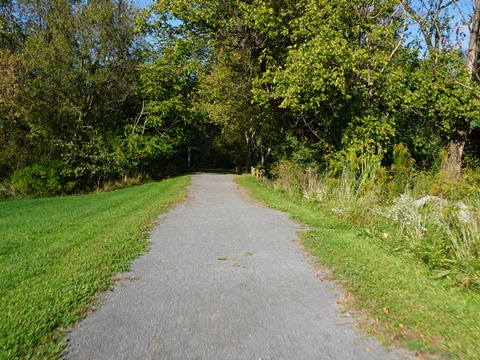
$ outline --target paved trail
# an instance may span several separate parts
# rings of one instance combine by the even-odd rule
[[[152,250],[133,263],[132,272],[124,275],[113,291],[106,294],[103,305],[74,328],[69,337],[70,350],[65,359],[253,359],[302,359],[408,359],[410,355],[397,350],[386,350],[376,341],[363,335],[350,324],[351,319],[341,316],[331,283],[319,280],[313,267],[306,259],[300,245],[294,242],[298,228],[285,214],[262,207],[248,200],[228,176],[212,174],[194,175],[188,200],[170,211],[152,235]]]

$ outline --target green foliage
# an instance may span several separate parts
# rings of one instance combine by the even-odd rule
[[[201,50],[193,41],[179,39],[178,41],[164,46],[159,56],[154,56],[150,63],[145,63],[140,69],[140,86],[137,91],[145,98],[144,113],[146,114],[136,126],[142,126],[142,134],[150,134],[161,137],[174,148],[189,142],[196,125],[195,122],[201,120],[201,114],[195,107],[195,94],[198,85],[197,74],[200,68]]]
[[[24,39],[24,35],[21,24],[15,12],[15,2],[10,0],[0,0],[0,49],[7,49],[11,51],[15,51],[22,43]]]
[[[68,193],[71,191],[75,184],[71,182],[66,182],[63,175],[65,168],[64,164],[57,162],[52,162],[47,164],[36,164],[20,169],[13,174],[11,181],[17,192],[22,196],[39,197],[45,197],[58,195]]]
[[[457,52],[440,51],[432,54],[418,65],[411,73],[411,87],[405,91],[404,106],[422,122],[423,126],[434,132],[438,131],[444,140],[460,138],[465,138],[471,125],[475,123],[479,117],[478,90],[478,84],[471,80],[460,56]]]
[[[426,352],[438,357],[475,359],[480,350],[478,340],[480,317],[480,300],[478,292],[467,291],[453,287],[449,281],[442,277],[442,271],[432,271],[423,261],[418,261],[410,255],[403,256],[402,252],[394,248],[397,244],[392,238],[399,228],[377,228],[378,233],[371,229],[349,229],[351,226],[330,211],[329,196],[321,203],[277,191],[273,191],[269,185],[263,185],[250,176],[238,177],[238,182],[248,188],[254,197],[279,210],[287,212],[297,221],[306,225],[312,230],[299,233],[307,249],[323,264],[332,269],[334,279],[340,280],[344,288],[352,294],[343,304],[350,311],[358,309],[363,316],[367,313],[369,320],[361,324],[372,333],[388,342],[399,343],[417,352]],[[433,245],[429,240],[424,239],[418,243],[423,243],[426,248]],[[411,203],[403,207],[407,212],[413,208]],[[460,278],[465,274],[458,271]],[[374,217],[371,211],[367,216]]]
[[[410,184],[412,180],[414,173],[414,169],[415,161],[412,157],[409,150],[405,145],[400,143],[395,145],[393,149],[393,163],[391,168],[393,175],[393,194],[398,195],[405,192]]]
[[[402,253],[407,257],[413,256],[416,260],[429,268],[433,276],[440,278],[448,278],[452,286],[467,287],[476,290],[480,289],[480,255],[478,251],[480,243],[478,204],[479,191],[478,178],[471,174],[454,181],[450,178],[440,163],[438,173],[427,174],[414,169],[414,161],[405,145],[399,144],[394,147],[393,159],[394,163],[390,170],[381,166],[382,154],[359,153],[353,150],[341,153],[331,159],[330,166],[323,173],[312,167],[302,167],[292,161],[282,161],[272,168],[273,179],[270,184],[274,189],[284,191],[293,196],[320,203],[341,219],[346,221],[353,226],[377,238],[390,250]]]
[[[148,36],[156,36],[160,43],[151,43],[145,50],[143,55],[145,60],[139,68],[139,76],[140,84],[136,91],[143,99],[143,108],[134,125],[128,143],[134,148],[134,142],[139,141],[140,152],[151,150],[157,153],[157,158],[178,160],[185,155],[185,159],[181,159],[181,163],[187,165],[187,153],[189,148],[201,149],[203,158],[211,149],[204,144],[211,144],[213,135],[209,133],[212,128],[205,120],[205,113],[199,103],[200,76],[206,66],[206,57],[207,47],[205,39],[197,34],[187,31],[183,25],[172,26],[170,22],[171,18],[168,13],[163,13],[158,9],[164,6],[160,3],[150,8],[150,18],[145,19],[140,25]],[[193,161],[188,165],[193,166]],[[216,134],[215,128],[212,134]]]
[[[372,155],[385,154],[381,178],[395,177],[395,186],[382,188],[387,196],[400,193],[410,179],[403,178],[403,170],[386,171],[395,161],[395,144],[405,144],[418,167],[431,168],[439,150],[451,143],[463,146],[480,117],[479,83],[470,75],[461,52],[438,37],[447,32],[452,23],[447,13],[452,3],[435,10],[434,1],[428,4],[433,12],[414,16],[415,9],[400,6],[398,1],[292,0],[227,1],[160,0],[143,11],[137,11],[122,0],[104,0],[93,2],[48,0],[43,2],[24,0],[21,7],[18,2],[0,2],[0,20],[7,25],[1,33],[0,69],[0,166],[3,180],[27,165],[60,160],[69,165],[65,172],[79,191],[91,189],[123,176],[158,170],[163,165],[187,164],[187,154],[196,148],[196,157],[247,168],[251,165],[265,166],[284,158],[298,162],[303,167],[330,166],[330,171],[343,172],[342,160],[350,151]],[[409,17],[435,39],[429,39],[428,50],[422,58],[414,44],[406,45]],[[475,146],[465,147],[469,164],[476,164]],[[440,183],[438,194],[447,192]]]
[[[361,149],[365,152],[377,153],[382,151],[386,151],[392,149],[392,141],[395,136],[395,127],[394,118],[384,115],[377,116],[368,114],[366,114],[362,117],[354,116],[351,123],[348,126],[343,135],[342,143],[348,148],[352,148]]]
[[[0,49],[0,179],[3,180],[9,177],[13,171],[26,165],[29,154],[30,141],[24,134],[27,127],[25,123],[24,116],[27,108],[24,97],[25,91],[20,84],[21,79],[26,76],[25,64],[20,57],[9,50]]]
[[[75,190],[82,190],[93,187],[94,183],[117,175],[118,161],[107,153],[123,138],[124,130],[139,109],[139,102],[132,95],[137,83],[137,68],[140,58],[132,21],[133,11],[124,0],[105,0],[93,2],[63,1],[51,0],[40,2],[28,1],[11,3],[11,11],[18,19],[26,36],[24,41],[16,43],[14,54],[0,50],[1,83],[0,116],[0,135],[2,142],[0,149],[0,161],[6,169],[6,175],[31,164],[65,162],[72,167],[63,169],[64,176],[75,183]],[[59,193],[49,189],[46,193]]]
[[[469,124],[477,118],[476,84],[469,81],[462,59],[453,51],[439,51],[422,60],[410,49],[402,46],[398,33],[404,20],[398,11],[396,2],[382,2],[370,7],[360,2],[342,1],[325,1],[276,2],[265,0],[252,5],[247,2],[211,2],[197,6],[189,1],[176,2],[162,1],[160,8],[183,21],[184,29],[204,36],[210,50],[211,69],[202,81],[201,97],[211,118],[224,126],[232,126],[235,131],[257,135],[272,149],[271,153],[285,156],[314,159],[318,161],[336,151],[354,148],[375,153],[379,151],[392,154],[394,144],[402,142],[408,145],[418,163],[429,165],[436,154],[450,139],[465,136]],[[300,151],[283,152],[290,146],[292,133],[301,147]],[[269,116],[261,115],[266,111],[280,122],[271,121]],[[225,15],[221,20],[212,15],[220,12]],[[471,89],[466,96],[462,95],[466,89]]]
[[[117,135],[108,135],[96,134],[80,143],[69,142],[64,145],[61,156],[64,167],[62,174],[77,185],[77,190],[90,190],[102,187],[106,182],[137,174],[138,169],[146,168],[159,158],[167,158],[173,154],[172,146],[163,138],[131,132],[121,137]]]
[[[29,120],[32,126],[38,133],[54,137],[59,140],[79,139],[93,128],[103,130],[116,120],[116,112],[122,109],[136,84],[135,71],[137,59],[134,49],[130,49],[134,40],[133,25],[130,19],[130,14],[124,2],[113,0],[82,3],[72,6],[67,2],[51,0],[44,4],[32,4],[28,9],[33,13],[32,30],[26,41],[23,55],[29,67],[33,73],[26,83],[30,93],[33,107]]]
[[[182,21],[182,25],[176,27],[177,33],[182,35],[175,38],[174,43],[180,44],[186,39],[198,40],[198,35],[202,36],[205,59],[198,78],[200,83],[198,97],[198,102],[206,118],[225,130],[221,133],[232,135],[229,141],[218,141],[218,145],[226,144],[227,148],[217,150],[224,153],[230,153],[229,144],[235,142],[243,160],[241,165],[236,156],[230,160],[246,168],[255,162],[265,163],[282,136],[283,125],[278,120],[273,107],[266,103],[260,104],[253,101],[254,84],[261,74],[260,58],[264,49],[264,30],[255,26],[267,24],[259,18],[262,11],[270,12],[273,2],[268,1],[253,5],[247,2],[215,1],[199,4],[189,1],[172,1],[167,0],[158,2],[156,9],[161,13],[170,15]],[[278,10],[282,8],[279,3],[273,6]],[[272,27],[272,35],[276,33]]]
[[[96,295],[112,286],[112,276],[116,273],[128,270],[130,262],[147,249],[146,237],[159,213],[184,197],[189,178],[182,177],[125,189],[82,196],[14,201],[0,203],[0,321],[0,359],[27,358],[55,359],[61,357],[65,343],[62,339],[66,330],[83,317],[95,303]]]
[[[386,2],[372,8],[347,1],[336,2],[326,1],[301,1],[295,6],[296,16],[287,30],[292,44],[285,49],[287,56],[283,64],[279,65],[272,63],[272,68],[264,73],[263,81],[271,86],[262,88],[273,89],[268,93],[263,90],[264,97],[280,101],[280,107],[292,111],[300,121],[303,133],[313,141],[322,141],[335,148],[355,146],[359,143],[365,146],[381,146],[395,134],[395,120],[388,115],[388,111],[382,111],[381,95],[386,67],[389,63],[389,55],[395,46],[394,30],[397,25],[392,3]],[[384,17],[389,19],[388,26],[378,26],[373,22]]]

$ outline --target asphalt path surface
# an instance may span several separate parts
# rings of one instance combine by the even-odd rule
[[[337,302],[338,296],[335,283],[319,279],[320,270],[316,269],[296,240],[300,228],[283,213],[266,208],[252,201],[232,180],[231,176],[215,174],[202,174],[193,176],[188,199],[170,211],[151,235],[152,249],[133,263],[131,272],[122,275],[113,290],[103,295],[103,304],[69,333],[67,359],[300,359],[408,359],[413,357],[405,351],[386,348],[354,327],[352,317],[343,314]]]

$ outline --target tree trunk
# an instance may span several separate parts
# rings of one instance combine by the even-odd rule
[[[451,6],[457,3],[457,1],[451,1],[444,3],[441,1],[433,2],[429,2],[428,15],[422,16],[413,6],[416,2],[408,0],[402,0],[401,3],[406,12],[416,21],[424,37],[425,42],[430,50],[440,50],[441,40],[441,33],[435,25],[440,25],[440,23],[435,24],[433,21],[438,21],[441,17],[441,13]],[[469,25],[469,47],[465,65],[468,70],[470,78],[476,78],[480,80],[477,67],[479,48],[480,16],[480,0],[471,1],[474,5],[471,23]],[[450,141],[448,147],[448,159],[445,168],[449,177],[453,179],[458,179],[461,172],[462,162],[462,158],[468,131],[470,130],[466,129],[453,135],[457,139]],[[432,36],[434,36],[434,43],[432,43]],[[423,4],[428,2],[420,2]]]
[[[247,149],[246,168],[246,172],[248,172],[251,166],[252,160],[253,147],[254,143],[255,131],[254,129],[249,129],[245,134],[245,136],[247,144]]]
[[[479,49],[480,16],[480,0],[475,0],[475,4],[474,11],[472,15],[472,21],[469,27],[470,36],[469,37],[469,46],[466,60],[466,64],[470,77],[478,79],[478,70],[477,66]],[[446,166],[448,177],[454,180],[458,180],[461,174],[462,161],[462,157],[465,145],[465,136],[461,136],[461,140],[451,140],[448,147],[448,158]]]
[[[472,22],[469,27],[470,35],[468,52],[466,61],[466,65],[469,72],[471,76],[477,76],[478,74],[477,69],[479,37],[480,21],[480,0],[476,0],[476,3],[472,17]]]
[[[452,180],[458,180],[461,174],[462,158],[463,153],[465,144],[465,140],[451,140],[449,144],[448,151],[448,157],[446,167],[447,176]]]

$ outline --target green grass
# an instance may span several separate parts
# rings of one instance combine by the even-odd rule
[[[273,190],[269,187],[258,182],[250,176],[240,176],[238,182],[249,189],[254,197],[264,202],[269,206],[291,214],[292,218],[309,226],[312,230],[299,233],[308,251],[315,255],[319,262],[332,269],[334,279],[339,280],[347,291],[353,295],[354,300],[349,302],[349,306],[366,312],[370,321],[365,320],[360,323],[385,342],[401,344],[409,349],[448,358],[478,359],[480,352],[480,296],[478,292],[464,291],[450,287],[440,280],[434,280],[428,269],[416,259],[399,255],[373,237],[362,236],[362,232],[352,228],[349,224],[332,216],[321,204]]]
[[[180,177],[115,191],[80,196],[6,202],[0,203],[0,359],[27,358],[60,358],[64,343],[63,337],[66,330],[85,315],[94,305],[97,294],[109,288],[112,282],[112,275],[117,272],[127,271],[132,260],[145,251],[148,246],[147,236],[158,214],[166,211],[168,207],[184,198],[189,177]]]

